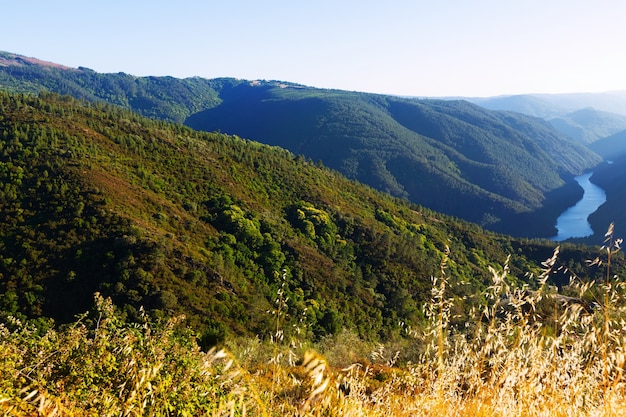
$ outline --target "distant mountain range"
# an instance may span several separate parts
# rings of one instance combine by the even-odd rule
[[[466,100],[492,110],[500,110],[513,111],[542,118],[548,121],[558,130],[584,144],[588,144],[626,129],[626,91],[616,91],[618,92],[567,94],[559,94],[551,95],[547,94],[506,96],[487,98],[467,98]]]
[[[474,222],[491,229],[520,236],[553,236],[556,216],[577,198],[577,190],[564,186],[576,175],[597,165],[602,159],[584,145],[588,140],[567,136],[542,119],[510,111],[492,111],[481,106],[494,105],[486,100],[477,104],[458,100],[412,99],[335,90],[323,90],[280,81],[252,81],[248,80],[157,77],[137,77],[126,74],[100,74],[85,68],[73,69],[7,53],[0,53],[0,87],[6,91],[27,92],[51,91],[94,102],[104,102],[128,108],[147,116],[186,124],[196,129],[228,133],[284,148],[339,171],[350,178],[432,209]],[[569,115],[566,124],[570,126],[592,117]],[[593,128],[596,136],[611,131],[604,125]],[[538,102],[540,98],[534,97],[528,102]],[[612,123],[618,125],[620,119],[613,118]],[[542,100],[546,107],[553,102]]]
[[[519,114],[488,111],[464,101],[410,100],[387,96],[282,86],[271,83],[253,85],[245,82],[220,90],[221,104],[187,118],[186,125],[206,131],[219,130],[283,147],[339,170],[347,176],[394,195],[405,198],[438,211],[457,216],[496,230],[516,232],[507,228],[511,218],[518,214],[533,212],[541,207],[546,193],[561,187],[567,179],[598,163],[599,158],[569,138],[559,134],[547,122]]]
[[[493,110],[508,110],[543,118],[550,119],[572,113],[585,108],[593,108],[599,111],[618,114],[626,116],[626,91],[614,91],[601,93],[576,93],[554,94],[527,94],[481,98],[464,97],[463,99]]]

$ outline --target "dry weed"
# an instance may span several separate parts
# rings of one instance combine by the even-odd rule
[[[321,354],[306,348],[302,341],[284,340],[285,300],[280,291],[275,304],[276,329],[269,341],[250,340],[225,350],[201,351],[191,336],[174,319],[160,326],[149,323],[130,325],[119,322],[109,301],[97,297],[93,327],[81,321],[62,331],[51,330],[40,336],[34,328],[14,320],[0,325],[0,414],[7,416],[40,416],[85,415],[117,416],[160,415],[260,416],[277,415],[320,416],[626,416],[626,329],[625,284],[611,273],[611,260],[621,248],[621,240],[614,240],[610,229],[602,256],[592,262],[607,269],[603,282],[587,282],[573,275],[570,289],[578,292],[577,297],[559,295],[546,284],[559,256],[557,248],[532,287],[514,288],[507,266],[491,270],[492,284],[481,298],[487,301],[474,310],[466,327],[452,326],[450,316],[455,301],[450,297],[444,257],[439,275],[433,279],[431,302],[424,308],[429,325],[416,343],[426,344],[416,362],[398,366],[398,352],[383,345],[373,347],[369,355],[362,354],[366,345],[348,332],[340,333],[346,338],[326,339],[318,345]],[[549,317],[538,314],[547,305],[553,309]],[[579,301],[593,296],[593,307]],[[338,363],[363,359],[342,368]]]

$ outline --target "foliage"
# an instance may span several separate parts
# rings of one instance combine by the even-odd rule
[[[468,321],[454,325],[456,297],[450,291],[455,284],[449,269],[452,253],[446,253],[432,282],[431,298],[424,308],[427,321],[424,328],[403,328],[408,336],[401,344],[369,344],[349,333],[312,345],[297,335],[286,338],[288,306],[281,286],[270,314],[276,326],[274,337],[264,342],[252,337],[231,341],[229,350],[200,350],[192,333],[175,319],[154,323],[143,317],[139,324],[126,324],[109,301],[96,294],[94,309],[63,329],[40,331],[11,317],[0,325],[0,411],[7,415],[167,415],[428,416],[507,416],[512,415],[623,416],[626,398],[625,349],[623,334],[625,283],[611,270],[622,242],[614,237],[610,228],[601,255],[592,263],[601,267],[605,278],[594,281],[570,274],[571,298],[556,292],[548,284],[560,254],[557,248],[533,280],[535,285],[519,285],[506,266],[490,269],[491,279]]]
[[[223,351],[212,350],[206,353],[200,351],[191,334],[173,319],[160,324],[147,323],[132,325],[125,324],[114,312],[111,302],[96,295],[96,305],[93,312],[61,331],[49,330],[41,336],[32,328],[16,320],[0,326],[0,410],[5,415],[140,415],[168,415],[191,416],[201,413],[217,414],[236,407],[252,411],[261,410],[254,400],[242,399],[238,392],[246,388],[246,381],[239,373],[231,358]]]
[[[131,112],[100,104],[90,105],[55,95],[25,96],[0,94],[0,194],[0,311],[24,319],[53,319],[58,323],[71,322],[76,314],[87,309],[95,291],[113,299],[129,320],[138,319],[140,306],[156,318],[186,313],[188,324],[206,334],[205,343],[215,343],[237,334],[262,334],[269,326],[265,316],[284,270],[287,278],[286,294],[293,321],[306,310],[310,337],[319,338],[346,328],[370,339],[391,338],[400,331],[399,322],[417,324],[423,320],[420,306],[427,300],[428,278],[433,275],[447,245],[455,254],[449,265],[467,289],[459,289],[459,297],[486,284],[485,266],[502,263],[511,252],[514,273],[540,262],[533,254],[533,246],[483,231],[477,227],[401,201],[349,181],[327,168],[316,166],[284,150],[221,134],[196,132],[181,126],[142,118]],[[587,248],[573,249],[573,262],[582,264]],[[550,248],[550,244],[534,243],[538,247]]]
[[[92,102],[105,102],[133,110],[146,116],[182,123],[197,129],[226,132],[284,148],[339,171],[348,177],[437,211],[477,223],[492,230],[526,237],[551,236],[557,210],[542,208],[556,204],[550,197],[560,197],[559,193],[553,194],[576,174],[596,165],[601,160],[582,145],[559,133],[546,122],[516,113],[491,111],[463,101],[421,100],[333,90],[321,90],[278,81],[249,81],[224,78],[209,80],[199,78],[177,79],[170,77],[136,77],[126,74],[100,74],[84,68],[64,69],[29,64],[15,55],[3,53],[2,57],[10,64],[0,67],[0,84],[5,90],[23,92],[52,91]],[[556,199],[556,203],[562,212],[570,201]],[[528,223],[537,225],[530,230],[524,226]]]

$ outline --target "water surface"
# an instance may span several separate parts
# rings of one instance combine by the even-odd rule
[[[592,175],[592,172],[575,177],[575,179],[584,191],[583,197],[573,206],[564,211],[558,218],[556,226],[558,233],[552,240],[561,241],[575,237],[585,237],[590,236],[594,233],[588,220],[589,215],[596,211],[606,200],[606,195],[603,189],[594,184],[589,180]]]

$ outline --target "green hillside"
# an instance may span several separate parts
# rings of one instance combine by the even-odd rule
[[[0,87],[8,91],[27,92],[52,91],[92,102],[102,101],[124,107],[154,118],[184,123],[196,129],[234,134],[284,148],[339,171],[345,175],[380,190],[441,212],[471,221],[493,230],[521,236],[551,236],[557,214],[572,203],[571,193],[561,189],[573,176],[599,163],[599,157],[567,137],[559,134],[546,122],[519,114],[489,111],[462,101],[417,100],[333,90],[321,90],[288,83],[226,79],[207,80],[199,78],[178,79],[170,77],[136,77],[126,74],[100,74],[84,68],[74,69],[46,65],[3,52],[0,56]],[[568,196],[555,201],[551,196]]]
[[[626,154],[626,130],[622,130],[622,131],[598,140],[588,146],[597,153],[607,160],[618,158]]]
[[[606,195],[607,201],[602,205],[589,217],[589,221],[595,231],[602,231],[603,227],[607,220],[614,223],[616,232],[620,236],[624,236],[626,232],[626,219],[624,215],[624,206],[626,203],[626,155],[615,156],[611,163],[605,163],[595,169],[591,181],[599,186],[605,191]]]
[[[610,136],[626,129],[626,116],[612,113],[599,111],[592,108],[585,108],[556,118],[550,119],[550,123],[559,131],[575,139],[583,144],[592,144],[596,141],[606,137]],[[589,147],[593,150],[593,146]]]
[[[283,147],[339,170],[347,176],[394,195],[405,198],[435,210],[463,218],[490,228],[515,234],[531,233],[537,236],[543,229],[530,230],[527,225],[514,230],[510,219],[538,211],[545,202],[546,194],[563,186],[566,179],[598,163],[600,159],[590,151],[558,133],[544,121],[514,113],[492,112],[463,101],[421,100],[278,85],[274,83],[257,84],[242,83],[220,91],[221,105],[191,116],[186,122],[189,126],[204,130],[221,130]],[[547,227],[551,227],[555,217],[548,219]]]
[[[83,67],[76,69],[39,61],[18,55],[0,51],[0,89],[11,92],[36,93],[49,91],[92,102],[101,101],[127,108],[149,117],[182,123],[190,115],[219,103],[217,88],[223,84],[224,80],[208,80],[200,78],[177,79],[172,77],[138,77],[124,73],[102,74]]]
[[[70,98],[47,94],[37,97],[1,93],[0,104],[0,311],[24,318],[51,318],[61,323],[90,308],[95,291],[111,297],[128,320],[137,317],[141,305],[156,318],[185,312],[188,324],[202,332],[207,343],[236,334],[266,334],[273,320],[270,314],[278,293],[288,312],[287,322],[305,321],[312,338],[348,328],[367,338],[388,338],[399,331],[399,322],[418,325],[422,322],[422,304],[429,297],[430,277],[438,273],[446,248],[450,249],[448,268],[456,297],[471,305],[472,294],[489,283],[488,265],[503,265],[510,254],[513,277],[533,270],[553,252],[550,245],[524,243],[483,231],[476,226],[438,214],[352,182],[333,171],[315,165],[282,149],[218,133],[201,133],[182,126],[143,118],[129,111],[105,105],[88,105]],[[563,262],[575,269],[591,256],[585,248],[564,251]]]

